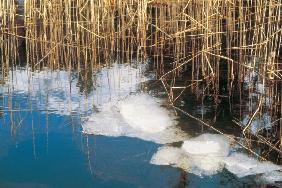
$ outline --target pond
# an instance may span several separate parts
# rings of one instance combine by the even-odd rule
[[[0,88],[0,135],[1,139],[0,156],[0,187],[37,187],[41,188],[84,187],[186,187],[256,187],[267,185],[279,186],[282,175],[277,170],[281,168],[269,162],[261,162],[253,157],[247,155],[240,146],[230,142],[227,138],[202,127],[189,118],[176,113],[169,107],[165,93],[156,80],[154,74],[148,70],[148,63],[134,61],[130,64],[121,64],[113,62],[108,66],[103,67],[94,72],[70,70],[53,70],[46,68],[40,70],[33,71],[27,66],[14,68],[9,71]],[[182,107],[191,110],[195,113],[208,114],[210,110],[209,106],[201,107],[196,105],[195,99],[192,97],[180,102]],[[223,117],[219,122],[225,124],[232,120]]]

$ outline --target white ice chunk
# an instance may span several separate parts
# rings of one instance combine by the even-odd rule
[[[227,169],[232,173],[238,176],[239,177],[243,177],[251,175],[260,174],[266,173],[281,169],[281,167],[270,162],[266,162],[258,161],[257,159],[250,157],[245,154],[239,153],[234,153],[225,159],[226,169]]]
[[[176,125],[175,115],[165,108],[161,107],[158,100],[154,98],[148,94],[137,94],[128,97],[120,101],[116,104],[110,103],[101,107],[101,111],[92,115],[82,126],[84,134],[91,134],[109,136],[123,136],[134,137],[153,142],[161,144],[169,143],[186,140],[189,136],[183,131],[179,129]]]
[[[216,174],[224,168],[224,164],[222,159],[223,157],[204,156],[190,156],[190,165],[189,172],[199,176],[210,176]]]
[[[271,172],[270,172],[263,174],[259,180],[257,181],[260,183],[264,183],[271,184],[280,183],[281,185],[282,181],[282,172],[278,171],[273,171]]]
[[[186,168],[184,167],[189,165],[184,164],[187,160],[183,160],[185,155],[184,154],[183,150],[182,150],[179,148],[167,146],[166,146],[159,148],[157,153],[153,156],[150,162],[153,164],[158,165],[177,165],[177,167]],[[183,162],[183,165],[179,165],[181,164],[181,159]]]
[[[181,168],[191,173],[201,176],[208,176],[213,175],[221,171],[225,168],[235,175],[240,178],[245,176],[261,174],[268,173],[281,169],[281,166],[276,165],[270,162],[262,162],[252,157],[247,156],[246,154],[234,152],[230,154],[231,150],[229,141],[223,135],[213,134],[204,134],[186,141],[185,140],[181,148],[171,147],[162,147],[156,152],[152,158],[151,163],[158,165],[169,165]]]
[[[189,172],[190,173],[200,176],[209,176],[215,174],[220,170],[224,169],[224,163],[222,163],[222,161],[219,157],[203,156],[195,156],[187,155],[187,154],[184,150],[180,148],[164,146],[164,147],[159,148],[159,149],[154,155],[151,160],[151,164],[160,165],[169,165],[183,169]]]
[[[89,134],[102,135],[116,137],[126,135],[129,127],[115,108],[114,106],[109,105],[105,105],[102,111],[91,116],[90,117],[87,121],[87,122],[82,125],[84,133]]]
[[[187,152],[188,154],[193,155],[200,155],[219,156],[227,156],[229,152],[229,142],[227,138],[222,135],[207,134],[203,134],[195,138],[185,141],[184,142],[182,146],[183,150]]]
[[[163,131],[167,128],[171,126],[175,125],[175,117],[166,109],[161,107],[154,98],[149,95],[145,94],[140,94],[140,95],[128,97],[126,100],[120,102],[119,107],[120,105],[120,112],[123,117],[128,124],[133,128],[141,131],[151,133],[155,133]]]

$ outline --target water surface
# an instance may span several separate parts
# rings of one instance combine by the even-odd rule
[[[1,140],[0,155],[0,187],[42,187],[46,188],[79,187],[207,187],[242,187],[248,185],[252,187],[260,186],[254,177],[239,177],[224,168],[211,174],[197,174],[174,165],[157,165],[152,162],[152,157],[156,155],[161,148],[166,146],[180,148],[183,142],[203,133],[210,132],[183,116],[175,114],[167,105],[162,89],[151,86],[154,76],[146,70],[146,65],[135,62],[131,65],[114,63],[109,67],[102,68],[92,73],[72,71],[43,69],[39,71],[32,71],[27,67],[18,67],[9,73],[4,83],[0,88],[0,136]],[[209,107],[203,109],[196,105],[191,105],[183,101],[184,108],[192,107],[195,113],[209,113]],[[165,157],[172,154],[168,153]]]

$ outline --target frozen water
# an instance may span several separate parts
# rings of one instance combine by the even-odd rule
[[[151,162],[152,164],[159,165],[170,165],[183,168],[186,169],[185,167],[188,167],[188,160],[183,160],[185,159],[185,155],[183,150],[179,148],[175,147],[168,146],[164,146],[159,148],[157,153],[152,157]]]
[[[227,138],[223,136],[219,135],[211,134],[203,134],[199,136],[186,141],[185,140],[182,146],[183,150],[189,154],[190,155],[200,155],[219,156],[227,156],[229,152],[229,142]]]
[[[134,129],[149,133],[157,133],[163,131],[167,128],[176,124],[174,119],[176,118],[173,114],[166,109],[161,107],[158,103],[156,99],[147,94],[138,94],[140,95],[129,96],[127,99],[120,102],[119,105],[120,112],[122,116],[128,124],[130,126]]]
[[[282,173],[279,171],[271,171],[273,172],[269,172],[264,174],[260,177],[258,181],[260,183],[264,183],[271,184],[280,183],[281,185],[282,181]]]
[[[183,149],[174,147],[163,146],[155,153],[151,160],[151,164],[160,165],[168,165],[186,170],[190,173],[200,176],[209,176],[215,174],[224,168],[224,163],[222,162],[223,160],[219,157],[215,157],[206,155],[200,155],[196,156],[187,154]]]
[[[218,171],[223,169],[224,165],[224,158],[228,155],[229,151],[229,142],[225,137],[221,135],[208,134],[204,134],[197,137],[189,140],[185,140],[181,148],[173,148],[164,146],[158,150],[158,151],[153,157],[151,161],[152,164],[161,165],[169,165],[164,161],[169,161],[169,164],[173,164],[172,166],[178,167],[188,171],[191,173],[201,176],[206,175],[212,175],[217,173]],[[177,151],[174,155],[168,154],[169,152],[173,151],[173,149]]]
[[[234,153],[227,157],[224,161],[226,165],[225,166],[230,172],[238,176],[239,177],[243,177],[251,175],[260,174],[266,173],[281,169],[281,167],[270,162],[267,162],[259,161],[256,159],[248,156],[248,155],[240,153]]]
[[[175,115],[165,108],[161,107],[160,101],[154,98],[148,94],[142,93],[138,94],[132,95],[116,103],[111,103],[102,106],[101,111],[92,115],[83,125],[83,132],[87,134],[91,134],[109,136],[123,136],[134,137],[153,142],[161,144],[170,143],[180,141],[187,139],[188,135],[179,129],[176,125]]]
[[[181,168],[191,173],[201,176],[208,176],[213,175],[221,171],[225,168],[239,178],[251,175],[262,174],[272,172],[281,169],[281,166],[276,165],[270,162],[261,162],[254,158],[248,156],[242,153],[232,152],[229,141],[222,135],[212,134],[204,134],[195,138],[185,141],[184,142],[181,148],[163,146],[154,155],[151,160],[151,163],[157,165],[169,165]]]

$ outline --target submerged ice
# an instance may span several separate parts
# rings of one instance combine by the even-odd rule
[[[235,175],[240,178],[247,176],[261,174],[267,174],[274,171],[281,169],[281,166],[276,165],[272,163],[259,161],[258,160],[243,153],[234,152],[230,146],[230,142],[223,135],[209,134],[204,134],[195,138],[188,140],[183,143],[181,148],[174,147],[168,146],[164,146],[159,149],[151,159],[151,163],[157,165],[169,165],[183,169],[190,173],[192,173],[201,176],[208,176],[213,175],[223,170],[224,168]]]

